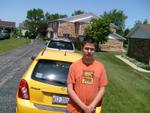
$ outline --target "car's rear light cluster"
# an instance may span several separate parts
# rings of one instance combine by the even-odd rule
[[[18,97],[22,98],[23,99],[29,100],[30,99],[29,94],[29,90],[28,85],[26,80],[23,79],[20,81],[18,93]]]

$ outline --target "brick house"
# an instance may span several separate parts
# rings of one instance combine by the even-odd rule
[[[11,33],[12,29],[16,28],[15,27],[16,22],[15,24],[15,22],[4,21],[0,20],[0,27],[1,31],[3,29],[9,30]]]
[[[25,34],[28,30],[27,26],[26,21],[23,21],[23,22],[19,24],[19,29],[20,29],[23,36],[25,36]]]
[[[110,25],[110,29],[112,33],[107,36],[107,42],[103,44],[100,44],[100,47],[102,51],[123,51],[123,46],[124,40],[127,40],[125,38],[115,32],[117,31],[115,30],[119,29],[117,25],[116,27],[116,25],[111,23]]]
[[[140,61],[148,64],[150,61],[150,24],[137,24],[131,31],[127,36],[128,38],[128,56],[132,57]]]
[[[107,37],[108,38],[106,43],[100,45],[101,50],[104,51],[123,51],[123,44],[124,40],[127,40],[125,38],[114,32],[114,33],[109,34]]]
[[[91,19],[96,18],[98,18],[95,14],[91,13],[84,13],[86,14],[82,14],[66,18],[60,19],[53,21],[49,22],[48,27],[48,37],[51,38],[60,37],[67,36],[74,40],[75,40],[79,37],[80,37],[84,36],[84,32],[85,28],[87,28],[90,24]]]

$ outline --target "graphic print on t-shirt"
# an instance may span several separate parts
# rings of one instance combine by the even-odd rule
[[[85,84],[93,84],[94,71],[92,70],[83,70],[82,75],[82,83]]]

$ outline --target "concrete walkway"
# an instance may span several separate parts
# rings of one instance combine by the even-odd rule
[[[124,62],[133,68],[141,72],[143,72],[150,73],[150,71],[143,69],[139,67],[138,67],[134,64],[128,60],[124,58],[120,55],[115,55],[116,57]]]

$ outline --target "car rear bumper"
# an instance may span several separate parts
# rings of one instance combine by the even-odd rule
[[[26,100],[18,98],[17,98],[16,113],[65,113],[66,111],[66,109],[64,108],[53,107],[40,105],[41,104],[34,104],[29,101],[30,100]]]

